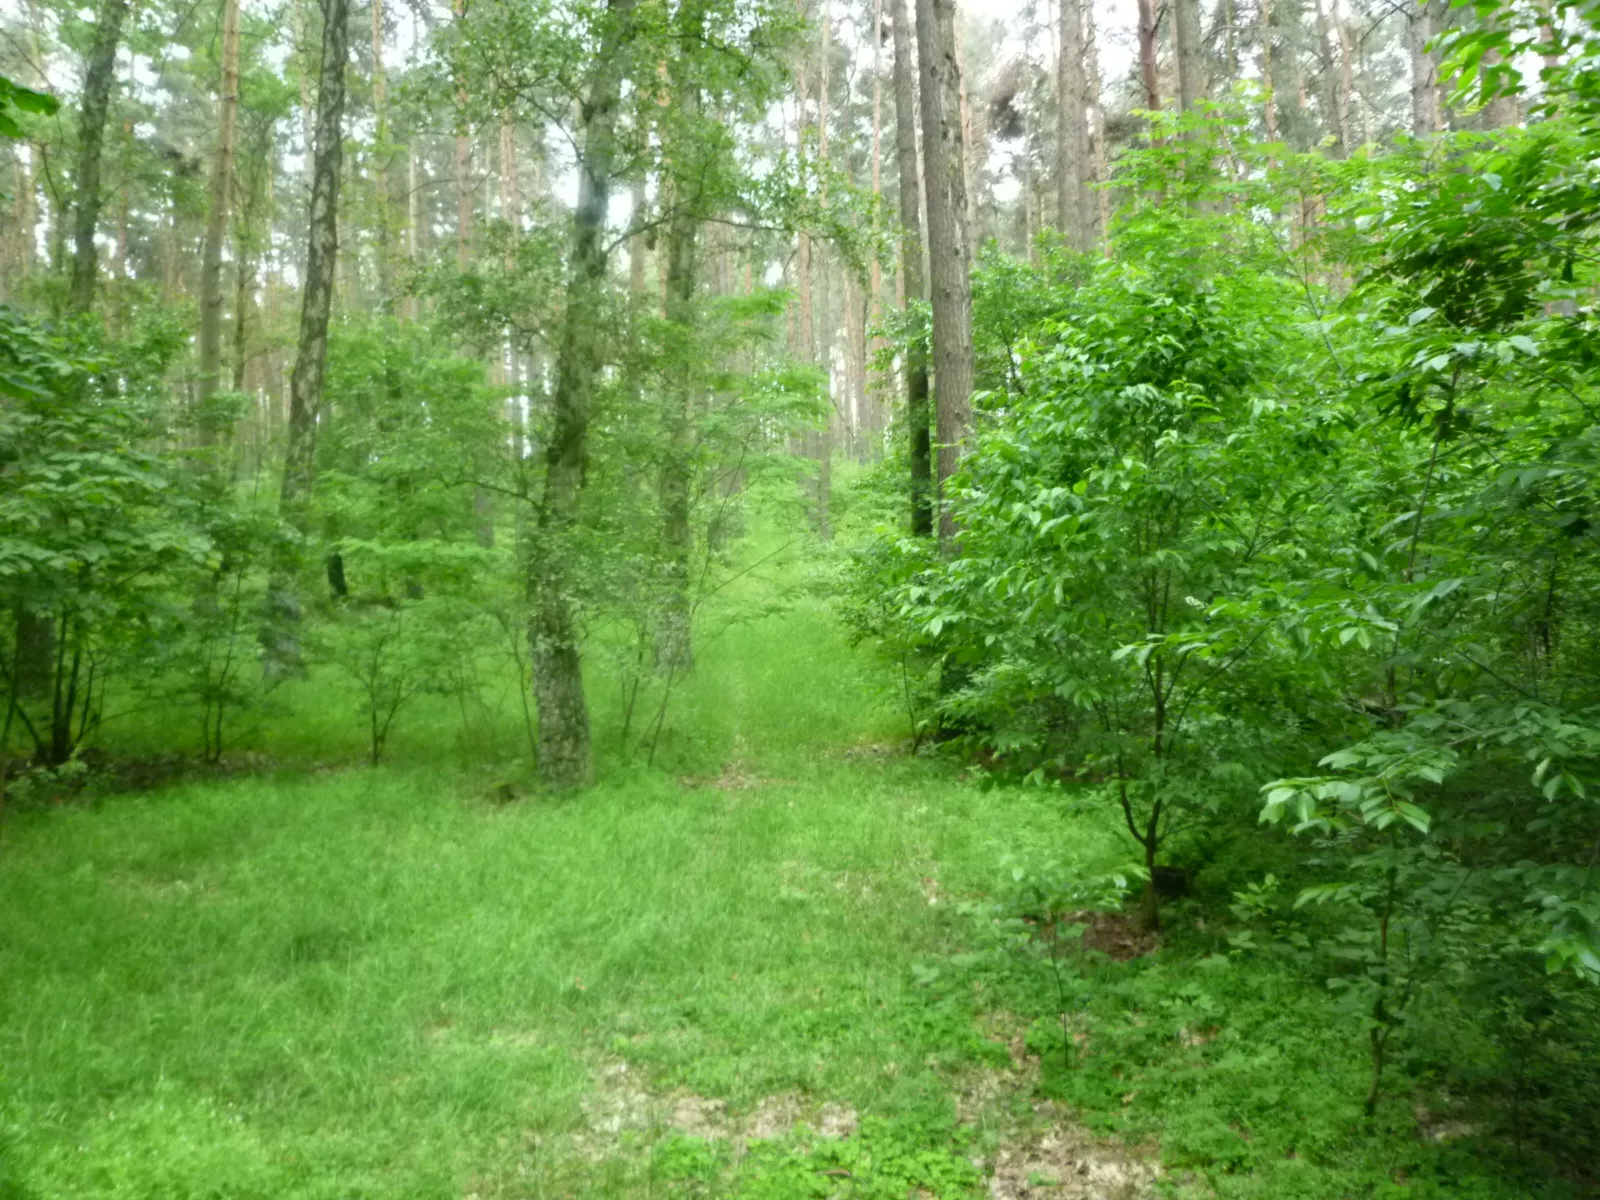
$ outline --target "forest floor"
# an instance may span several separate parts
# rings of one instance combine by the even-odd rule
[[[21,810],[6,817],[0,863],[0,1197],[314,1198],[637,1196],[1130,1198],[1151,1195],[1504,1195],[1472,1165],[1453,1175],[1407,1108],[1375,1132],[1357,1119],[1364,1067],[1359,1023],[1329,1016],[1321,993],[1271,967],[1230,966],[1224,935],[1180,910],[1170,947],[1133,937],[1112,917],[1090,921],[1089,941],[1110,953],[993,949],[994,931],[1027,927],[1005,916],[1006,892],[1039,872],[1106,873],[1130,857],[1107,813],[1046,791],[983,786],[950,763],[909,755],[890,684],[818,601],[794,596],[725,613],[672,710],[654,768],[608,759],[599,785],[574,799],[510,798],[502,778],[428,737],[447,723],[420,711],[396,733],[395,766],[296,766]],[[306,740],[329,722],[304,715]],[[355,720],[344,760],[360,755]]]

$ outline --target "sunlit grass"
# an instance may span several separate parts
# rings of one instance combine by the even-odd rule
[[[464,1194],[639,1194],[638,1164],[591,1162],[571,1149],[597,1069],[620,1054],[662,1091],[680,1088],[747,1107],[768,1096],[791,1093],[889,1115],[944,1100],[940,1065],[961,1014],[932,1020],[912,992],[910,963],[947,950],[952,930],[922,881],[969,887],[993,875],[1018,822],[1051,828],[1056,811],[1043,797],[977,792],[934,765],[885,756],[881,744],[900,737],[896,714],[880,702],[869,662],[849,650],[824,610],[806,601],[782,613],[724,625],[703,640],[697,672],[673,696],[652,768],[604,743],[616,724],[599,721],[602,783],[580,797],[500,802],[492,785],[503,766],[469,769],[444,719],[419,708],[395,735],[395,765],[375,770],[351,766],[182,785],[12,818],[0,856],[0,1048],[7,1154],[28,1196],[447,1196]],[[358,760],[360,729],[335,703],[325,714],[297,710],[285,731],[306,761]],[[591,680],[603,714],[605,680]]]

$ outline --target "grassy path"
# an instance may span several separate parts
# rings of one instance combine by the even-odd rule
[[[979,790],[886,750],[896,724],[824,612],[806,607],[729,628],[710,641],[661,747],[666,770],[614,769],[595,791],[573,800],[495,803],[481,774],[449,768],[354,769],[185,785],[17,818],[0,858],[0,1197],[405,1197],[738,1194],[770,1196],[968,1194],[976,1189],[974,1127],[958,1125],[956,1099],[974,1061],[1007,1055],[979,1031],[970,995],[931,999],[916,980],[958,941],[948,898],[987,885],[1022,830],[1044,837],[1060,823],[1042,798]],[[1115,855],[1114,843],[1085,833],[1084,853]]]

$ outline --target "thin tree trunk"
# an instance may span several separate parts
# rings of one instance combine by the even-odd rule
[[[1085,108],[1084,51],[1080,0],[1060,0],[1060,32],[1057,89],[1058,115],[1058,225],[1069,246],[1080,251],[1088,249],[1090,238],[1084,219],[1088,214],[1086,179],[1088,170],[1087,119]]]
[[[1198,0],[1172,0],[1174,15],[1174,30],[1178,68],[1179,96],[1179,112],[1189,112],[1207,95]]]
[[[608,268],[605,228],[617,159],[615,128],[623,74],[623,53],[633,37],[632,16],[636,0],[608,0],[607,22],[582,108],[578,203],[574,212],[566,307],[558,348],[545,488],[528,563],[528,595],[531,611],[530,638],[538,719],[538,772],[543,783],[556,788],[580,787],[592,777],[590,722],[583,686],[577,612],[573,593],[577,573],[569,542],[578,521],[590,412],[604,357],[603,304]]]
[[[959,71],[954,34],[955,0],[916,0],[925,155],[924,176],[928,218],[936,410],[940,540],[952,544],[956,530],[947,485],[965,451],[971,422],[970,402],[975,370],[971,322],[971,284],[961,125],[959,119]]]
[[[1144,95],[1144,108],[1149,111],[1158,111],[1161,106],[1157,57],[1157,47],[1159,12],[1156,0],[1138,0],[1139,25],[1138,29],[1140,69]]]
[[[1273,40],[1271,24],[1272,10],[1272,0],[1260,0],[1260,14],[1259,37],[1261,48],[1261,71],[1264,94],[1264,108],[1263,112],[1266,137],[1270,143],[1278,140],[1277,114],[1273,73]]]
[[[342,121],[348,48],[348,0],[323,0],[322,58],[318,83],[306,273],[295,365],[291,374],[286,456],[280,492],[279,516],[296,536],[283,540],[275,557],[268,588],[267,664],[277,674],[300,669],[299,625],[301,616],[298,579],[303,562],[303,543],[310,531],[310,503],[315,480],[315,440],[324,387],[328,329],[338,252],[338,203],[342,155]]]
[[[468,95],[464,82],[458,80],[456,93],[457,125],[454,147],[454,156],[457,215],[457,263],[464,269],[470,261],[473,226],[472,196],[470,182],[471,166],[471,142],[466,123],[466,111]],[[453,11],[455,21],[459,24],[466,18],[466,0],[454,0]]]
[[[234,143],[239,92],[239,0],[223,0],[221,56],[221,76],[218,135],[210,188],[210,204],[204,236],[200,285],[197,398],[200,406],[199,429],[202,444],[213,444],[219,431],[212,416],[206,410],[206,402],[220,386],[223,312],[222,253],[228,230],[230,201],[233,184]]]
[[[1407,10],[1407,43],[1411,72],[1412,133],[1418,137],[1426,137],[1439,132],[1441,125],[1437,75],[1438,65],[1436,53],[1428,49],[1427,44],[1435,32],[1432,5],[1426,0],[1415,0]]]
[[[79,152],[75,181],[74,252],[69,298],[71,311],[85,315],[92,310],[98,277],[98,256],[95,237],[101,203],[100,188],[101,152],[123,20],[128,10],[129,0],[104,0],[97,16],[95,34],[87,61],[78,128]]]
[[[1315,17],[1319,56],[1321,60],[1321,102],[1326,131],[1336,138],[1332,151],[1333,156],[1342,159],[1348,156],[1348,109],[1341,104],[1339,60],[1336,56],[1328,11],[1328,0],[1315,0]]]
[[[702,377],[693,341],[697,322],[696,304],[699,264],[699,164],[694,146],[680,143],[671,148],[672,200],[666,251],[666,321],[678,345],[666,391],[663,425],[668,447],[660,476],[662,519],[663,589],[657,623],[657,665],[670,679],[679,678],[692,667],[690,561],[693,545],[690,502],[693,479],[693,412]],[[692,66],[680,57],[674,60],[669,76],[678,118],[693,136],[703,101],[697,81],[691,76]],[[703,6],[692,1],[681,6],[677,17],[681,42],[695,45],[703,36]]]
[[[384,59],[384,0],[370,0],[370,47],[372,62],[371,84],[375,126],[374,135],[373,179],[376,204],[376,260],[380,311],[386,315],[393,313],[395,294],[395,270],[394,255],[395,225],[390,184],[391,152],[386,69]]]
[[[894,47],[893,69],[896,117],[896,148],[899,183],[899,206],[901,226],[901,268],[904,281],[904,301],[908,306],[928,299],[924,280],[920,209],[921,186],[916,135],[916,68],[912,46],[912,30],[905,0],[891,0]],[[914,338],[908,347],[904,364],[907,398],[912,534],[923,537],[932,534],[932,475],[928,361],[922,338]]]

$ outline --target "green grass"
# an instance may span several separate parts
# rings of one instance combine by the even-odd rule
[[[711,637],[674,713],[656,771],[610,760],[602,784],[578,798],[495,803],[481,773],[444,765],[340,769],[190,784],[13,817],[0,860],[0,1048],[9,1159],[28,1196],[450,1196],[464,1194],[639,1193],[638,1164],[591,1163],[572,1148],[596,1074],[623,1057],[662,1095],[677,1089],[728,1100],[735,1112],[788,1093],[899,1118],[943,1105],[945,1060],[969,1038],[965,1011],[931,1014],[915,995],[908,963],[948,951],[951,926],[925,896],[923,879],[954,874],[964,888],[997,869],[1005,829],[1022,817],[1045,828],[1055,819],[1044,799],[978,792],[928,764],[883,758],[876,743],[895,735],[894,715],[877,705],[865,661],[848,651],[823,610],[807,605]]]
[[[1039,790],[983,789],[948,765],[899,753],[902,723],[869,659],[848,649],[827,610],[806,599],[762,617],[758,582],[708,621],[697,670],[675,697],[652,768],[616,749],[616,686],[593,673],[602,782],[579,797],[498,802],[493,784],[514,769],[460,741],[447,708],[419,706],[395,732],[393,766],[306,766],[361,758],[361,730],[347,699],[287,695],[290,715],[255,746],[301,766],[11,814],[0,859],[0,1198],[736,1196],[773,1198],[982,1194],[974,1163],[1038,1118],[1027,1090],[963,1124],[953,1099],[975,1077],[1011,1064],[995,1023],[1018,1027],[1042,1062],[1037,1093],[1098,1133],[1164,1149],[1174,1194],[1239,1196],[1532,1195],[1460,1148],[1421,1145],[1400,1100],[1377,1128],[1360,1121],[1363,1057],[1359,1023],[1332,1011],[1320,986],[1270,958],[1228,957],[1224,931],[1182,907],[1163,951],[1128,964],[1073,956],[1067,1002],[1085,1044],[1069,1065],[1061,1052],[1059,980],[1038,952],[990,945],[1014,878],[1050,863],[1085,878],[1126,864],[1129,847],[1103,815]],[[853,1110],[859,1126],[846,1138],[823,1135],[824,1104]],[[709,1129],[671,1117],[674,1104],[727,1105]],[[751,1132],[774,1107],[784,1115],[740,1158],[731,1132]],[[516,713],[502,709],[500,754],[517,754]]]

